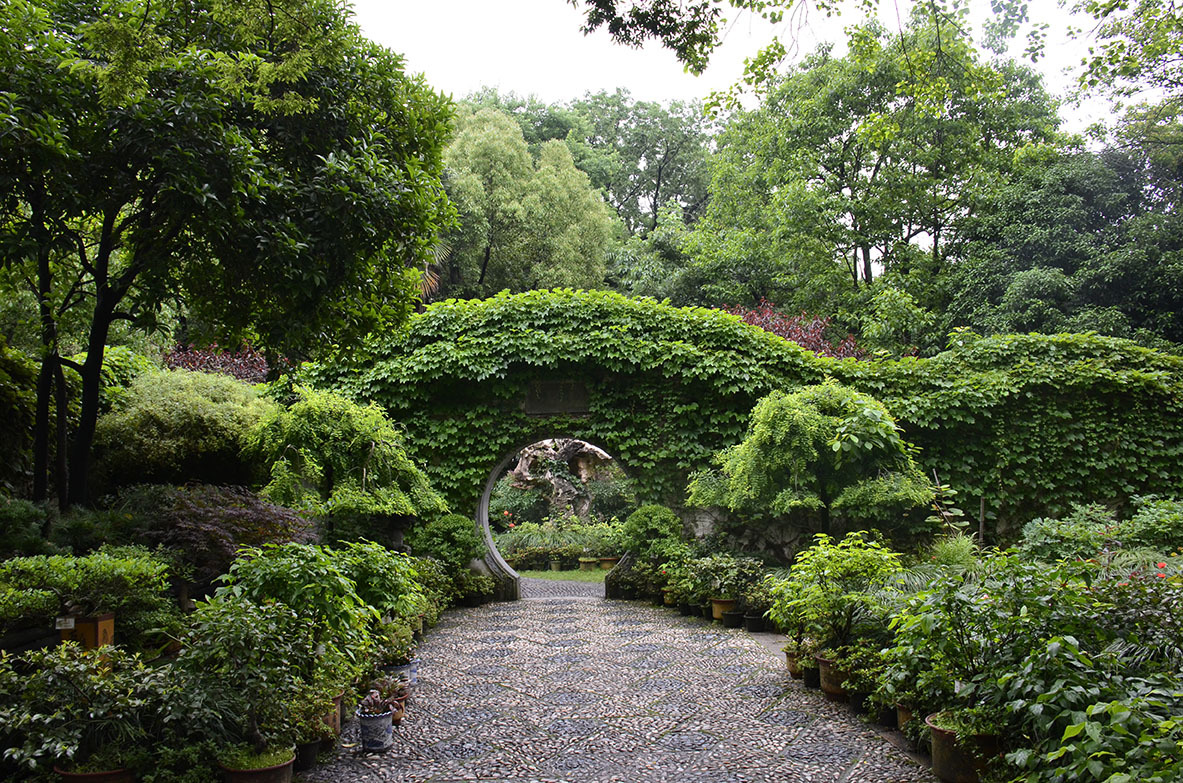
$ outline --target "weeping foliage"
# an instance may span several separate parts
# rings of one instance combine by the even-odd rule
[[[913,460],[908,446],[887,409],[874,398],[832,381],[790,393],[774,391],[755,405],[744,441],[717,454],[718,476],[711,478],[700,473],[691,481],[689,503],[701,506],[722,506],[736,512],[811,519],[828,528],[843,520],[885,523],[892,526],[909,511],[930,504],[934,491]]]
[[[295,403],[264,418],[250,436],[247,450],[265,464],[270,479],[260,494],[270,500],[332,520],[348,521],[346,529],[330,526],[337,537],[351,537],[369,532],[365,520],[393,517],[421,517],[444,513],[448,509],[422,472],[404,452],[402,437],[381,409],[374,405],[362,406],[334,393],[297,387]]]

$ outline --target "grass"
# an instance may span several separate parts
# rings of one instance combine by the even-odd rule
[[[574,581],[592,583],[602,583],[608,571],[601,569],[597,566],[597,570],[591,571],[573,570],[556,572],[548,570],[527,570],[518,572],[521,577],[543,579],[559,581]]]

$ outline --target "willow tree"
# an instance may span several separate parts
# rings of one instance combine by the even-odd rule
[[[81,309],[88,324],[85,361],[74,366],[82,375],[81,415],[69,446],[69,501],[85,502],[105,343],[113,323],[122,319],[149,329],[164,303],[180,300],[193,322],[229,344],[247,335],[271,354],[314,354],[335,342],[406,318],[414,297],[415,268],[426,261],[439,225],[451,218],[439,178],[450,113],[449,102],[403,72],[402,58],[364,39],[341,5],[331,0],[88,0],[6,0],[0,40],[0,260],[23,278],[39,303],[43,354],[38,427],[45,450],[51,380],[62,375],[55,325],[64,312]]]

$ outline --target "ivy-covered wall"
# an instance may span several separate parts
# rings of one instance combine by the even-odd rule
[[[689,472],[708,464],[714,451],[740,441],[754,402],[773,389],[791,389],[833,377],[880,398],[900,421],[910,439],[922,448],[919,463],[959,490],[961,502],[973,509],[984,494],[989,515],[1002,530],[1082,501],[1121,502],[1132,494],[1183,492],[1183,360],[1118,340],[1089,335],[960,337],[950,350],[934,358],[875,362],[823,358],[717,310],[682,308],[600,292],[560,290],[498,295],[485,301],[449,301],[426,308],[402,334],[386,336],[365,348],[366,360],[311,369],[311,379],[383,405],[406,429],[407,447],[457,511],[473,509],[490,471],[510,450],[541,438],[565,435],[593,441],[620,459],[650,501],[681,502]],[[523,407],[532,383],[549,378],[582,382],[588,390],[587,415],[530,416]]]

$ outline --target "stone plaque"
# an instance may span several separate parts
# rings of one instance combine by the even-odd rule
[[[575,415],[585,415],[589,412],[588,393],[586,385],[582,381],[566,380],[536,380],[531,382],[527,390],[524,409],[527,414],[533,416],[549,416],[562,414]]]

